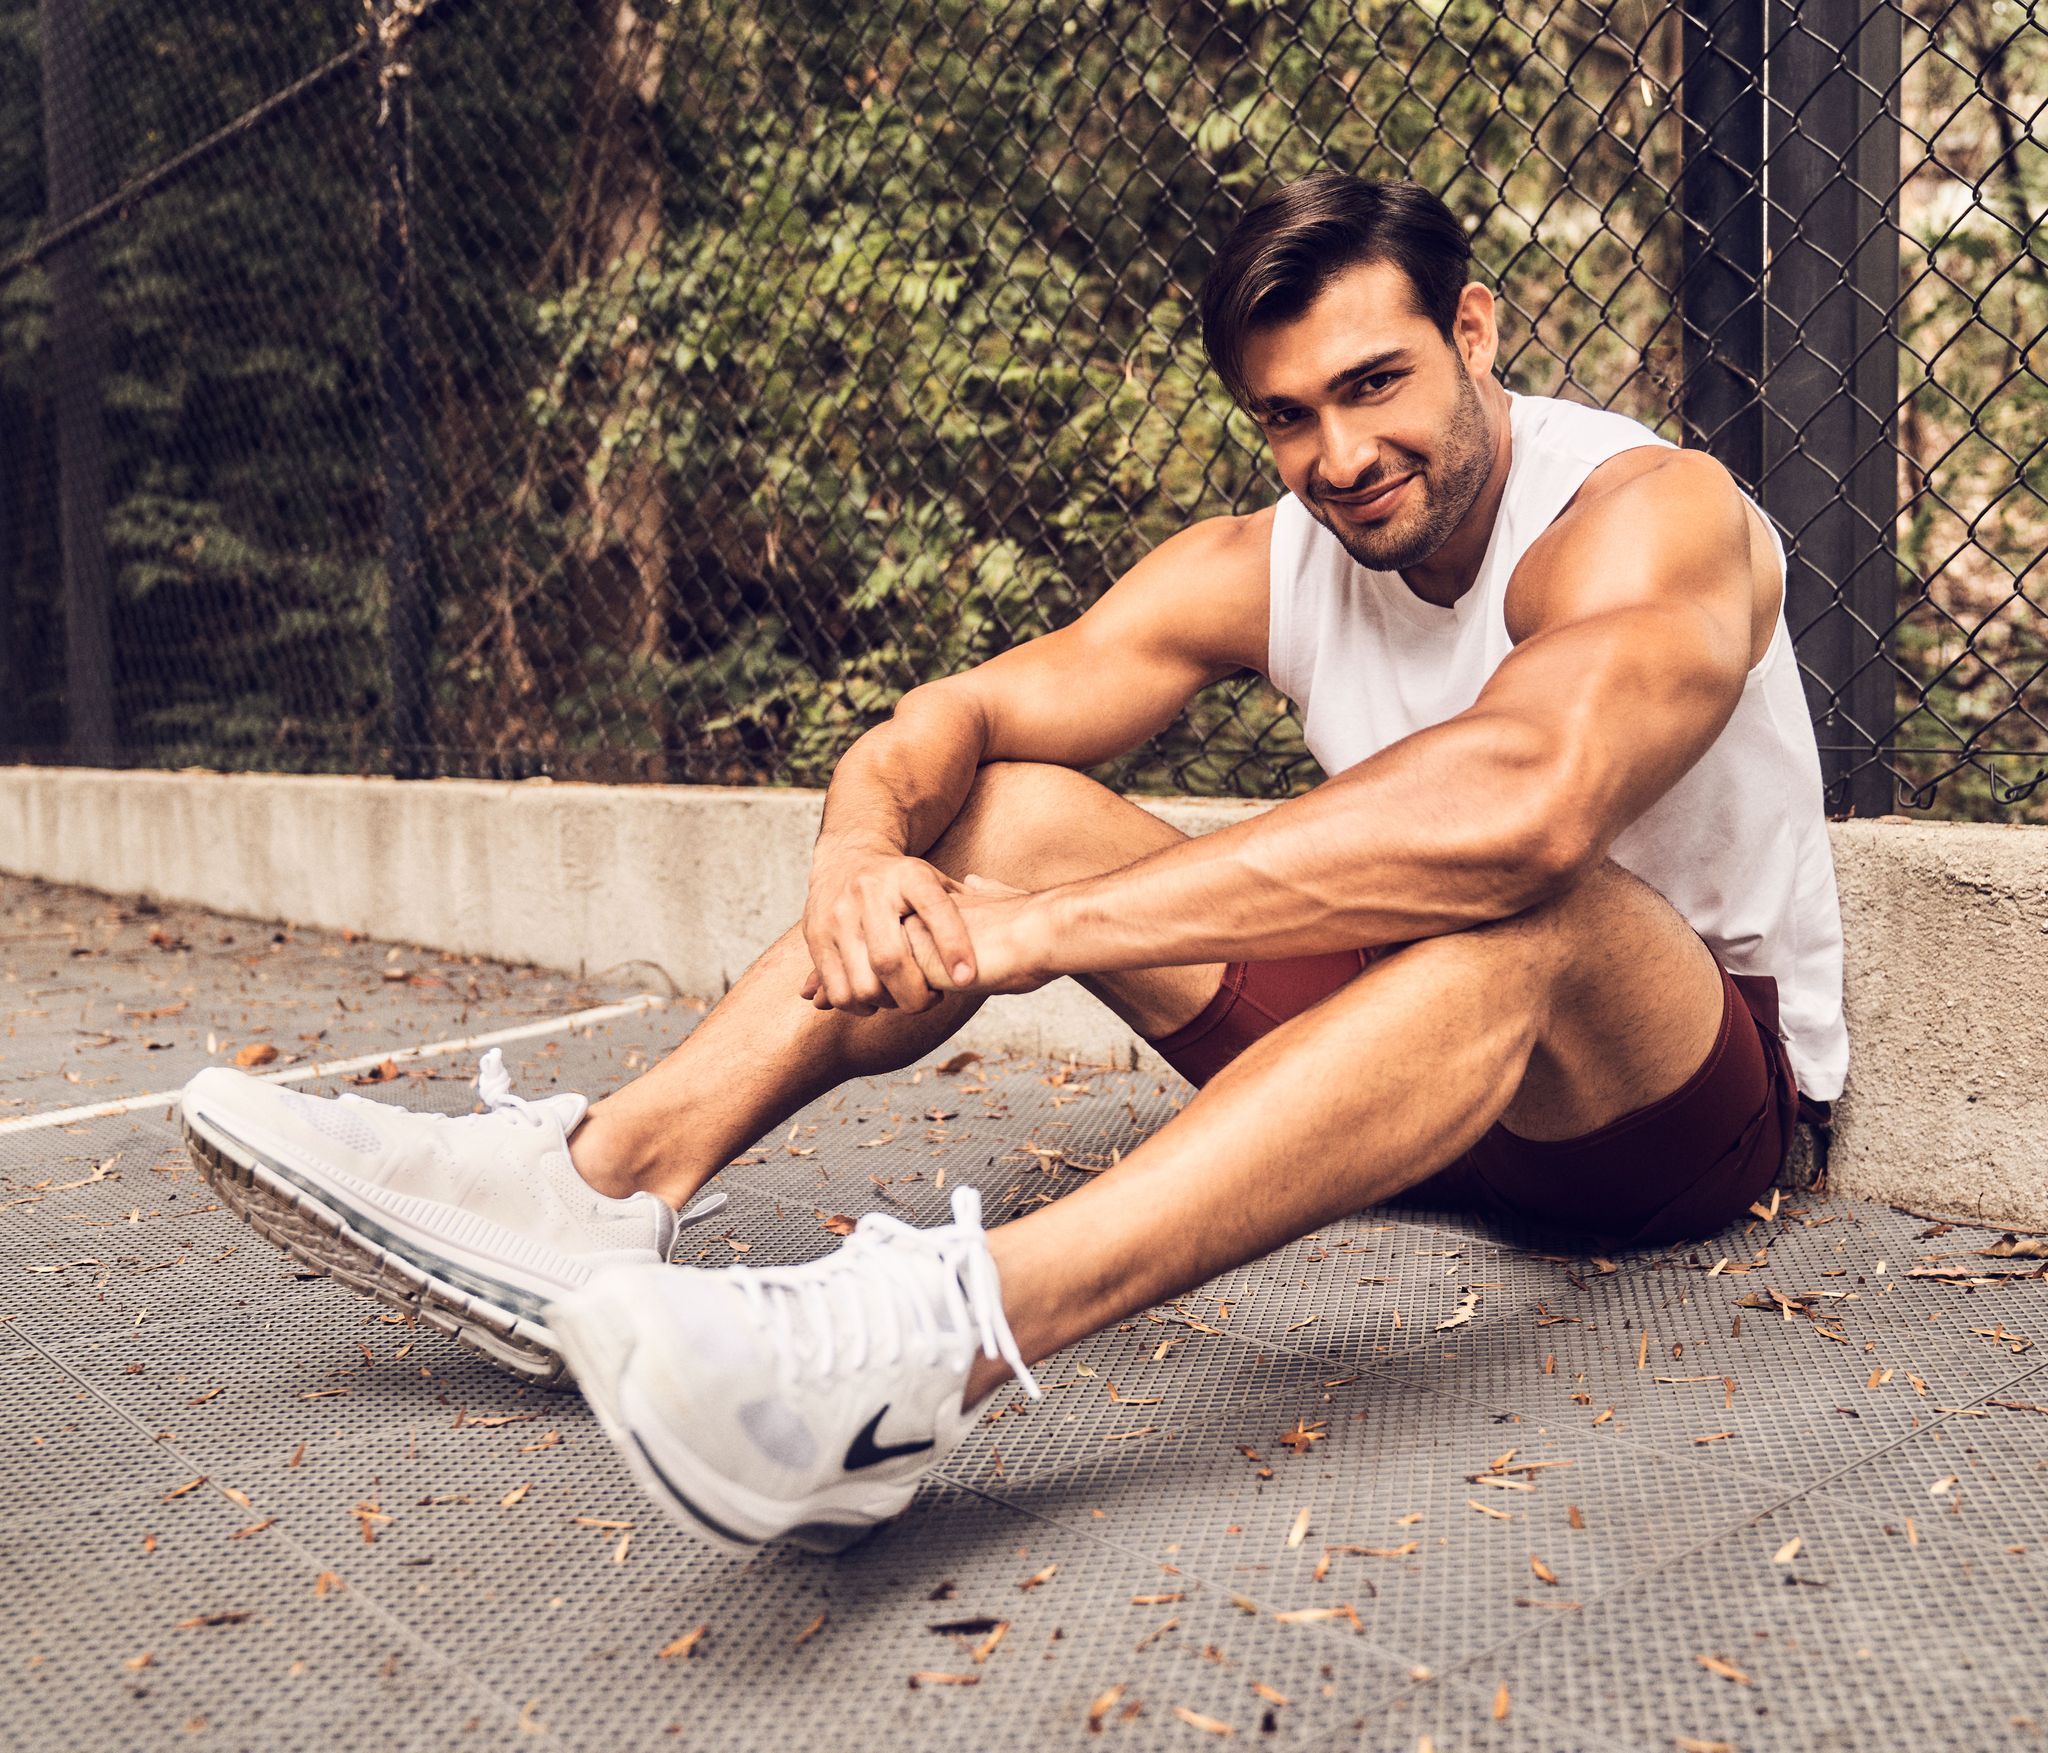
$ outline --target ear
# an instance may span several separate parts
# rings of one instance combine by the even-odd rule
[[[1497,304],[1491,290],[1478,282],[1469,282],[1461,292],[1453,327],[1453,342],[1472,377],[1482,378],[1491,375],[1498,352]]]

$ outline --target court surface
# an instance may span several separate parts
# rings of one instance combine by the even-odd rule
[[[643,1501],[574,1394],[527,1391],[451,1343],[294,1266],[221,1211],[182,1155],[163,1095],[201,1066],[270,1046],[266,1074],[343,1064],[301,1085],[467,1112],[476,1051],[443,1044],[500,1034],[517,1089],[606,1091],[664,1052],[701,1014],[642,967],[569,977],[0,879],[0,1575],[0,1746],[315,1748],[1197,1748],[1214,1743],[1416,1750],[2038,1748],[2048,1729],[2048,1260],[2002,1249],[2000,1232],[1800,1194],[1696,1247],[1599,1259],[1426,1211],[1366,1212],[1046,1362],[1044,1401],[987,1419],[903,1520],[837,1560],[777,1549],[743,1561],[695,1546]],[[683,1258],[760,1264],[808,1258],[836,1244],[825,1221],[878,1209],[937,1223],[955,1183],[982,1187],[994,1222],[1056,1197],[1167,1120],[1189,1091],[1172,1077],[1085,1065],[990,1059],[945,1070],[847,1085],[726,1169],[727,1211],[687,1236]]]

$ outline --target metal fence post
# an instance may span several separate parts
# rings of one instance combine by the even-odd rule
[[[94,243],[84,234],[55,249],[48,262],[51,307],[49,341],[57,462],[59,547],[64,618],[66,747],[72,761],[100,765],[113,759],[116,747],[110,589],[105,541],[105,454],[101,385],[106,359],[106,332],[97,294]],[[39,0],[47,224],[58,227],[85,208],[93,198],[92,80],[83,0]]]
[[[1897,612],[1897,468],[1891,433],[1898,403],[1898,350],[1889,325],[1899,294],[1899,236],[1891,210],[1899,182],[1899,127],[1894,104],[1900,63],[1901,19],[1891,0],[1772,0],[1765,172],[1769,246],[1764,504],[1791,539],[1786,612],[1802,659],[1831,809],[1869,817],[1892,809],[1895,789],[1882,753],[1895,734],[1894,673],[1884,647]]]
[[[1681,90],[1683,158],[1680,195],[1683,249],[1678,300],[1682,329],[1681,421],[1685,444],[1714,454],[1753,493],[1763,476],[1762,416],[1758,398],[1765,358],[1761,286],[1764,270],[1763,200],[1756,173],[1763,149],[1762,74],[1765,0],[1687,0],[1683,23]]]
[[[419,378],[413,342],[410,67],[403,56],[410,15],[393,0],[376,0],[375,13],[375,278],[380,348],[380,443],[388,604],[389,729],[393,772],[402,777],[419,777],[432,767],[429,749],[432,612],[425,573],[425,536],[422,506],[423,456]]]

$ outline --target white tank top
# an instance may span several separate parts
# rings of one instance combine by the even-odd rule
[[[1511,649],[1504,601],[1512,571],[1596,466],[1621,452],[1666,442],[1625,416],[1548,398],[1511,396],[1512,463],[1490,542],[1473,587],[1448,609],[1421,600],[1396,573],[1364,569],[1291,493],[1278,503],[1272,531],[1268,677],[1297,706],[1309,748],[1327,773],[1336,774],[1408,735],[1464,712]],[[1816,744],[1782,608],[1768,651],[1748,674],[1738,708],[1713,744],[1675,786],[1614,839],[1608,856],[1662,893],[1733,973],[1770,975],[1778,986],[1781,1027],[1799,1088],[1816,1101],[1831,1101],[1841,1093],[1849,1050],[1842,1008],[1842,935]],[[1771,529],[1783,579],[1784,544]]]

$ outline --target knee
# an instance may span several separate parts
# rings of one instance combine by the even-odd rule
[[[1007,837],[1058,821],[1090,802],[1089,793],[1111,796],[1103,787],[1074,770],[1049,763],[1025,761],[998,761],[981,766],[943,842],[983,838],[993,831]]]
[[[1106,787],[1072,769],[1044,762],[1000,761],[982,766],[952,824],[924,856],[939,868],[957,876],[973,871],[1028,888],[1065,879],[1061,871],[1040,867],[1066,864],[1059,851],[1087,842],[1108,811],[1127,812],[1132,808]]]

